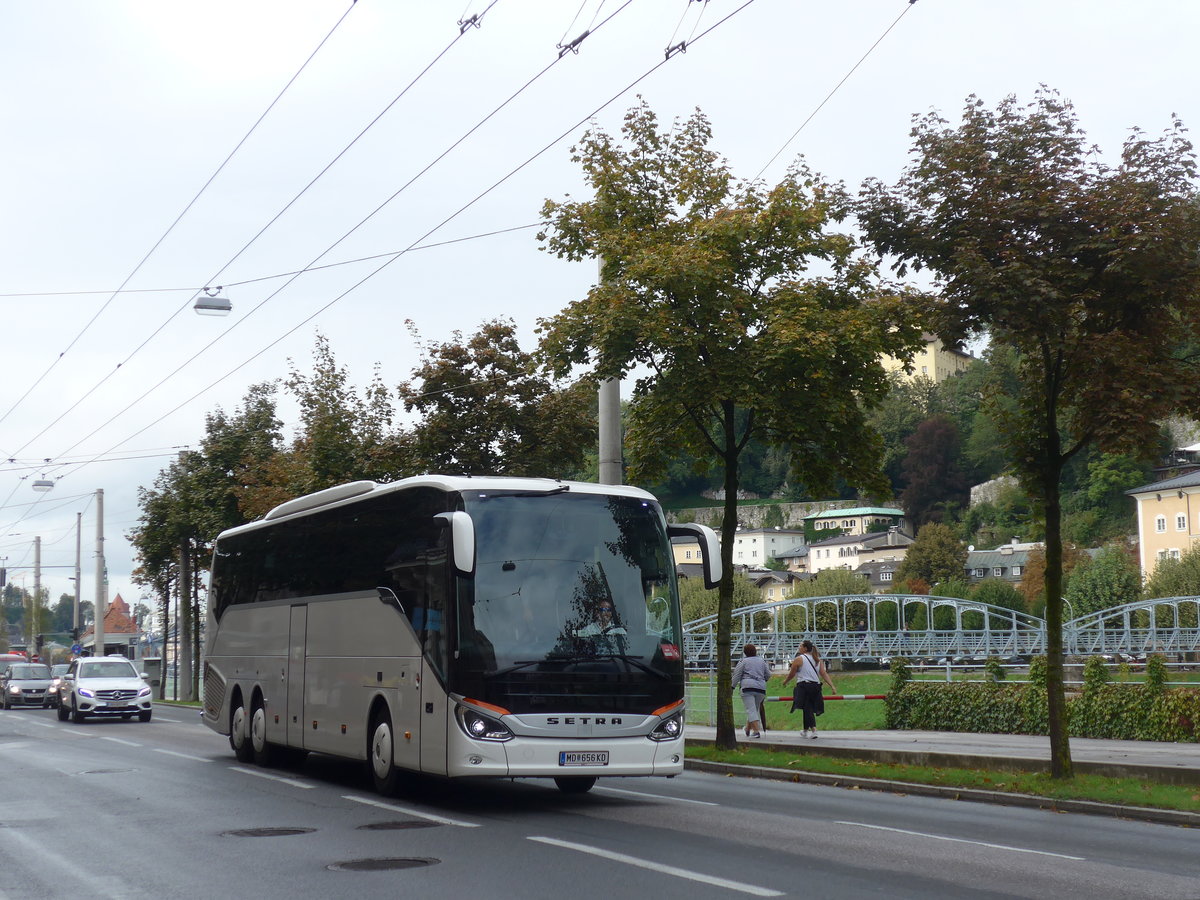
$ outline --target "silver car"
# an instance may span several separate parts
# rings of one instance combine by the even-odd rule
[[[51,681],[50,669],[45,665],[38,663],[14,663],[0,678],[0,689],[3,693],[2,704],[5,710],[18,706],[29,706],[46,707],[50,705],[48,691]]]
[[[79,724],[91,716],[130,719],[136,714],[141,722],[150,722],[152,714],[151,688],[129,660],[118,656],[92,657],[78,658],[72,662],[60,685],[58,716],[64,722],[70,717]]]

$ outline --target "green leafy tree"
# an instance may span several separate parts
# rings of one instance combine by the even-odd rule
[[[1144,588],[1144,596],[1148,599],[1200,595],[1200,543],[1189,548],[1177,559],[1161,559],[1157,561],[1150,577],[1146,582]]]
[[[907,453],[902,464],[905,486],[900,499],[910,522],[916,527],[932,522],[944,521],[948,510],[966,505],[969,498],[969,485],[960,464],[960,442],[957,428],[949,417],[939,414],[921,423],[916,430],[905,442]]]
[[[1136,132],[1125,142],[1119,165],[1108,167],[1088,143],[1070,104],[1044,88],[1028,107],[1009,96],[991,111],[976,97],[969,98],[957,129],[934,113],[916,120],[914,160],[893,189],[876,182],[866,184],[860,209],[864,230],[881,252],[895,257],[901,274],[910,266],[933,270],[944,297],[933,330],[952,345],[986,328],[992,341],[1016,351],[1020,377],[1000,434],[1019,476],[1040,505],[1046,527],[1047,667],[1051,775],[1060,778],[1072,775],[1063,679],[1062,628],[1063,557],[1061,492],[1064,469],[1076,454],[1093,442],[1108,452],[1145,452],[1155,441],[1158,420],[1173,411],[1195,405],[1200,382],[1196,356],[1185,351],[1200,339],[1200,208],[1195,191],[1195,156],[1179,122],[1157,141]]]
[[[1139,565],[1126,548],[1117,546],[1107,546],[1096,557],[1083,560],[1072,572],[1064,597],[1075,617],[1139,600],[1142,595],[1142,585]]]
[[[978,583],[969,594],[970,599],[990,605],[1023,613],[1027,611],[1024,596],[1010,583],[1002,579],[989,577]],[[999,628],[1008,627],[1009,623],[997,616],[992,623],[992,627]]]
[[[930,523],[921,527],[896,571],[896,580],[901,582],[919,579],[928,584],[935,584],[963,578],[967,555],[966,547],[949,526],[938,523]]]
[[[413,381],[401,385],[398,392],[407,410],[423,416],[412,432],[413,463],[418,470],[548,477],[570,477],[585,464],[585,450],[595,443],[595,393],[580,385],[557,387],[536,365],[531,355],[520,348],[513,321],[498,319],[484,323],[476,334],[464,342],[460,331],[448,342],[427,344],[421,365],[413,372]]]
[[[735,747],[730,687],[730,616],[735,576],[732,561],[742,454],[752,440],[790,449],[792,473],[802,471],[806,486],[831,486],[838,475],[868,489],[887,490],[878,468],[879,439],[868,430],[864,412],[879,402],[888,390],[880,355],[909,356],[920,335],[914,302],[881,288],[874,268],[858,257],[852,238],[829,230],[847,203],[841,189],[798,166],[770,191],[758,182],[736,182],[726,163],[708,147],[712,131],[701,113],[661,133],[654,115],[644,103],[625,115],[622,143],[595,126],[573,152],[595,197],[585,201],[546,201],[543,237],[550,252],[572,260],[602,259],[601,279],[589,294],[543,324],[543,350],[560,377],[576,366],[588,366],[594,378],[620,378],[636,371],[626,441],[631,481],[659,477],[679,450],[714,461],[721,472],[725,503],[722,530],[724,577],[719,588],[717,745]],[[812,264],[820,264],[823,275],[805,277]]]

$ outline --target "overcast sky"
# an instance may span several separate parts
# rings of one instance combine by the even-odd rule
[[[568,149],[590,115],[613,133],[639,92],[665,123],[701,108],[713,122],[714,143],[739,176],[777,181],[799,153],[824,176],[857,187],[868,176],[893,181],[907,161],[911,116],[937,108],[953,121],[972,92],[992,105],[1009,93],[1028,101],[1040,83],[1057,89],[1076,104],[1083,127],[1111,160],[1133,126],[1158,135],[1175,112],[1192,127],[1200,123],[1194,40],[1200,29],[1200,3],[1096,0],[845,0],[841,2],[636,0],[423,2],[348,0],[44,0],[0,5],[0,549],[14,580],[33,588],[33,537],[42,536],[43,579],[52,599],[71,591],[76,513],[83,512],[83,598],[94,599],[95,490],[104,489],[109,593],[137,602],[127,533],[137,522],[136,494],[180,448],[199,444],[206,411],[233,411],[251,384],[287,375],[290,360],[307,371],[317,330],[360,386],[378,363],[389,386],[406,379],[420,358],[404,322],[412,320],[424,341],[445,340],[500,315],[513,318],[530,350],[536,322],[586,294],[596,267],[559,261],[540,251],[532,228],[543,200],[584,192]],[[229,318],[199,318],[190,309],[196,289],[218,284],[235,306]],[[454,243],[376,260],[321,269],[291,280],[268,276],[446,241]],[[229,156],[309,57],[307,65],[236,153]],[[460,32],[458,21],[486,11],[479,27]],[[575,54],[557,49],[590,29]],[[43,476],[56,484],[48,494],[30,489]],[[665,61],[664,49],[684,41],[687,49]]]

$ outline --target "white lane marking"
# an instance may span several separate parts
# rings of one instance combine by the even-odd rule
[[[1076,856],[999,844],[958,838],[870,824],[844,821],[838,821],[837,824],[873,829],[950,842],[962,843],[1014,852],[1040,855],[1072,860],[1085,860],[1086,857]]]
[[[154,752],[170,755],[194,761],[208,763],[212,761],[211,759],[198,757],[191,755],[163,749],[159,748],[154,748]]]
[[[647,860],[587,845],[568,842],[548,837],[536,836],[528,836],[529,840],[574,850],[656,872],[756,896],[769,897],[783,896],[783,892],[771,889],[736,882],[710,875],[666,865],[657,860]]]
[[[593,790],[599,791],[629,795],[673,802],[678,802],[712,806],[719,806],[720,804],[709,801],[700,801],[695,799],[674,797],[630,790],[607,787],[597,787]]]
[[[132,747],[141,747],[143,744],[113,737],[102,736],[101,739]]]
[[[155,720],[161,723],[179,724],[181,720],[156,716]]]
[[[230,769],[237,772],[279,782],[294,787],[304,789],[311,789],[316,786],[299,780],[271,774],[247,768],[236,766],[231,766]]]
[[[345,799],[391,811],[414,816],[439,823],[461,827],[480,827],[480,823],[475,823],[452,819],[434,814],[427,813],[396,804],[387,803],[370,798],[352,795],[343,795],[343,799]]]

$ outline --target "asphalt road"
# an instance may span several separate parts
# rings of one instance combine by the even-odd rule
[[[1200,839],[1189,828],[687,772],[676,779],[611,779],[581,798],[562,795],[548,782],[422,782],[401,798],[383,799],[372,793],[361,767],[316,755],[296,768],[263,770],[237,763],[224,740],[200,726],[195,711],[159,706],[153,722],[59,723],[51,710],[0,711],[0,898],[186,898],[431,897],[534,898],[651,897],[700,899],[754,896],[927,898],[931,897],[1200,898]]]

